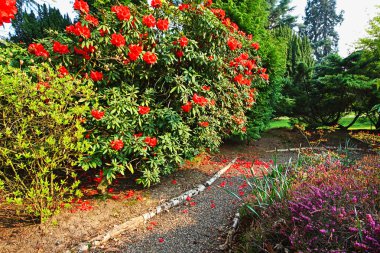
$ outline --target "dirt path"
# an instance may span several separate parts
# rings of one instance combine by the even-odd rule
[[[227,189],[238,194],[239,188],[245,188],[243,178],[234,177],[229,179],[221,178],[216,181],[213,185],[199,195],[193,197],[183,205],[173,208],[168,212],[157,217],[143,226],[138,227],[135,231],[130,231],[104,245],[102,249],[96,250],[92,252],[123,252],[134,253],[149,252],[153,253],[188,252],[195,253],[218,252],[219,245],[224,243],[225,234],[231,224],[233,218],[241,203],[237,198],[226,192]]]

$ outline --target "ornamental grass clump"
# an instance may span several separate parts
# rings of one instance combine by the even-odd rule
[[[266,86],[269,78],[258,54],[258,46],[251,35],[243,33],[225,14],[223,10],[212,8],[212,0],[199,5],[189,1],[176,6],[169,1],[153,1],[150,5],[142,3],[138,5],[128,4],[103,5],[100,1],[96,3],[99,9],[94,14],[83,0],[74,3],[79,14],[78,22],[67,27],[65,33],[55,35],[54,41],[49,38],[29,45],[29,51],[36,61],[43,62],[47,60],[57,67],[60,75],[69,75],[93,84],[96,94],[90,104],[93,113],[88,113],[84,125],[92,150],[80,160],[80,165],[84,170],[101,168],[105,175],[99,187],[104,193],[106,188],[118,174],[139,172],[137,182],[147,186],[158,183],[162,175],[170,174],[186,159],[191,158],[205,150],[217,150],[223,138],[233,134],[245,134],[247,121],[246,112],[254,106],[258,86]]]

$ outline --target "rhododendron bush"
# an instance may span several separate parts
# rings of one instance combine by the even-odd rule
[[[151,5],[123,5],[117,4],[97,10],[98,16],[91,12],[86,2],[76,0],[73,7],[80,13],[78,22],[66,28],[65,32],[53,39],[49,38],[29,45],[28,51],[39,61],[49,61],[56,67],[59,76],[70,76],[93,84],[96,92],[83,125],[87,130],[86,139],[92,143],[92,150],[79,162],[83,169],[101,169],[104,174],[103,180],[99,185],[100,189],[105,189],[119,173],[139,171],[141,175],[137,181],[145,186],[158,182],[160,175],[170,174],[185,159],[190,158],[204,150],[216,150],[221,143],[223,137],[233,134],[245,134],[246,112],[255,104],[256,86],[265,84],[269,77],[261,66],[258,54],[259,46],[252,35],[246,35],[226,17],[224,11],[210,8],[211,1],[199,5],[183,3],[178,6],[166,1],[152,1]]]

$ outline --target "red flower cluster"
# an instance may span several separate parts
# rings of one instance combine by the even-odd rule
[[[160,19],[159,21],[158,19],[156,26],[159,30],[164,31],[168,30],[169,26],[169,20],[167,19]]]
[[[58,77],[62,78],[63,77],[69,74],[69,71],[63,66],[62,66],[58,69],[59,73]]]
[[[209,122],[205,122],[207,121],[203,122],[199,122],[199,125],[202,127],[208,127],[209,126]]]
[[[55,41],[53,44],[53,51],[60,54],[66,54],[70,53],[70,52],[67,45],[64,45],[59,42]]]
[[[12,18],[13,20],[14,18],[14,17],[17,12],[16,4],[16,0],[2,0],[0,3],[0,26],[2,26],[4,22],[5,23],[10,23]]]
[[[261,78],[267,81],[269,80],[269,76],[266,72],[266,68],[260,68],[258,72]]]
[[[181,109],[185,112],[187,113],[190,112],[190,111],[192,107],[192,104],[189,100],[185,105],[181,106]]]
[[[204,4],[206,7],[210,7],[212,4],[213,3],[212,0],[206,0]]]
[[[183,36],[178,40],[178,44],[179,43],[181,47],[186,47],[188,45],[188,41],[187,37]]]
[[[234,38],[232,37],[230,37],[227,42],[227,44],[230,49],[231,50],[233,51],[242,47],[242,46],[241,42],[240,42]]]
[[[82,49],[78,48],[74,46],[74,52],[79,55],[82,55],[85,59],[89,60],[90,59],[90,55],[88,55],[95,52],[95,50],[96,50],[94,46],[85,47]]]
[[[91,32],[89,28],[81,23],[82,22],[77,22],[76,24],[72,25],[66,27],[66,32],[70,34],[73,34],[77,36],[81,36],[88,39],[89,38],[91,37]]]
[[[177,52],[176,50],[176,55],[178,58],[182,58],[184,55],[183,51],[179,50]]]
[[[133,61],[136,61],[139,57],[139,56],[141,53],[143,49],[142,46],[131,44],[129,47],[128,57]]]
[[[28,52],[36,56],[41,56],[39,57],[47,58],[49,57],[49,53],[46,50],[42,44],[36,43],[31,43],[28,48]]]
[[[116,140],[112,140],[110,143],[110,145],[112,149],[117,151],[121,150],[124,146],[124,144],[122,140],[118,139]]]
[[[102,119],[105,113],[105,112],[97,110],[93,110],[92,109],[91,114],[94,118],[98,120]]]
[[[78,10],[79,11],[82,13],[86,13],[86,14],[90,12],[88,3],[82,0],[75,0],[74,5],[74,10]]]
[[[111,42],[114,46],[119,47],[124,46],[126,42],[124,36],[120,34],[112,34],[111,37]]]
[[[129,8],[126,6],[121,5],[117,6],[113,6],[111,7],[111,11],[116,14],[117,18],[121,21],[127,21],[129,20],[131,16]]]
[[[91,24],[96,27],[97,26],[99,25],[99,20],[95,17],[91,15],[89,15],[89,14],[85,16],[85,20]]]
[[[138,111],[139,114],[142,115],[147,114],[151,111],[150,110],[149,106],[139,106]]]
[[[101,81],[103,78],[103,73],[101,72],[95,71],[91,71],[90,74],[91,79],[95,82]]]
[[[106,30],[101,29],[99,30],[100,36],[102,36],[103,37],[108,34],[108,31]]]
[[[152,0],[151,2],[151,6],[155,8],[159,8],[163,5],[162,4],[161,0]]]
[[[179,6],[179,10],[182,11],[186,10],[190,8],[190,5],[188,4],[180,4]]]
[[[149,137],[149,136],[145,138],[144,141],[147,145],[153,148],[154,147],[157,145],[157,138],[153,137]]]
[[[219,19],[223,20],[224,19],[226,14],[224,10],[222,9],[211,9],[212,13]]]
[[[255,42],[251,44],[251,47],[255,49],[256,51],[259,50],[260,46],[259,43]]]
[[[251,80],[249,79],[243,78],[245,77],[241,74],[238,74],[238,75],[234,77],[234,81],[242,85],[245,85],[250,86],[251,84]]]
[[[156,54],[152,52],[148,52],[150,51],[146,52],[143,56],[143,59],[146,63],[152,65],[150,64],[155,64],[157,62],[157,58],[158,59]]]
[[[144,15],[142,20],[143,24],[149,28],[153,28],[156,24],[156,20],[154,16],[150,14],[151,15],[145,16]]]
[[[202,89],[206,91],[209,91],[210,90],[210,86],[202,86]]]
[[[193,99],[194,103],[195,103],[201,106],[205,106],[208,102],[208,101],[205,97],[201,96],[200,96],[195,93],[193,96]]]

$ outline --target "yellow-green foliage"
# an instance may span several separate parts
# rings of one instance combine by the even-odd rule
[[[81,193],[76,189],[79,183],[73,169],[78,159],[87,152],[89,144],[83,137],[85,130],[81,125],[81,116],[89,110],[87,103],[93,92],[89,85],[70,78],[60,78],[55,75],[57,71],[44,64],[22,68],[13,68],[8,64],[9,60],[4,52],[0,56],[0,191],[0,195],[10,203],[18,204],[21,210],[26,211],[42,218],[50,216],[59,209],[60,204]]]

